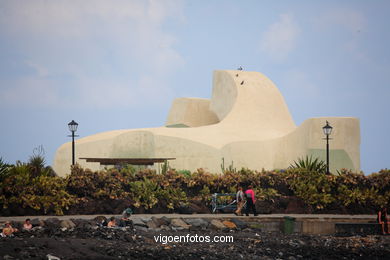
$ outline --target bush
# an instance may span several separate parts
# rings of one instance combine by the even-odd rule
[[[385,169],[367,176],[346,170],[341,170],[338,175],[325,175],[310,163],[306,164],[311,166],[306,168],[302,167],[291,168],[286,171],[255,171],[244,169],[231,171],[227,169],[221,174],[213,174],[200,169],[192,173],[188,171],[176,171],[168,168],[161,175],[150,169],[137,170],[133,167],[126,165],[118,169],[113,168],[95,172],[87,169],[83,169],[77,165],[71,168],[71,174],[64,179],[50,174],[50,168],[44,166],[44,158],[33,157],[27,164],[18,162],[15,166],[6,165],[0,157],[0,207],[14,210],[16,206],[32,209],[41,214],[53,213],[61,215],[71,206],[79,211],[73,211],[72,214],[97,213],[117,213],[130,205],[136,208],[141,212],[148,210],[152,212],[163,212],[172,211],[179,208],[193,200],[200,201],[205,205],[209,204],[212,193],[235,193],[239,185],[245,187],[253,184],[258,199],[272,208],[273,212],[283,213],[290,202],[299,198],[309,210],[313,209],[317,212],[356,213],[374,213],[376,209],[389,203],[390,199],[390,171]]]
[[[328,178],[328,176],[323,174],[319,172],[311,171],[304,169],[291,169],[287,171],[287,177],[289,185],[295,196],[302,199],[306,203],[313,206],[317,209],[321,209],[325,208],[328,204],[332,203],[335,199],[330,192],[332,188],[332,178]]]
[[[54,213],[58,215],[62,215],[64,210],[68,209],[68,207],[75,203],[75,198],[65,191],[66,183],[63,178],[43,175],[35,176],[31,174],[29,165],[23,164],[18,164],[11,168],[9,175],[0,183],[2,194],[0,197],[0,204],[5,209],[12,205],[18,205],[24,208],[31,208],[37,211],[41,211],[45,214],[50,213]]]
[[[292,164],[291,164],[289,168],[292,169],[298,169],[305,170],[309,172],[315,172],[322,173],[326,173],[327,168],[326,163],[318,158],[313,159],[312,156],[307,156],[304,158],[300,158]]]

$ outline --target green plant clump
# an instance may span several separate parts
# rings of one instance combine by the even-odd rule
[[[303,169],[310,172],[326,173],[327,167],[326,168],[326,163],[318,158],[313,159],[312,156],[307,156],[304,158],[300,158],[292,164],[291,164],[289,168],[294,169]]]

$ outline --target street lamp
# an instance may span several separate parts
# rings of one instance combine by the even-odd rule
[[[75,146],[74,137],[76,136],[75,133],[76,132],[78,127],[78,123],[77,123],[73,120],[69,123],[68,124],[69,129],[72,133],[73,134],[68,136],[71,137],[72,137],[72,165],[76,164],[75,163]]]
[[[331,135],[333,127],[329,125],[328,121],[326,121],[326,125],[322,128],[324,133],[326,136],[326,158],[327,174],[331,173],[329,171],[329,138],[330,140],[329,136]]]

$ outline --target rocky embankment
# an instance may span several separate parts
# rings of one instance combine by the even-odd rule
[[[34,226],[33,230],[17,232],[13,237],[0,238],[0,253],[1,259],[56,259],[55,257],[62,259],[291,259],[388,259],[390,255],[390,236],[366,236],[338,237],[334,236],[294,234],[286,235],[279,232],[263,232],[260,225],[235,219],[224,221],[213,219],[194,218],[190,219],[148,218],[142,219],[134,218],[133,225],[123,227],[111,228],[99,226],[104,217],[99,217],[92,220],[83,220],[77,219],[61,221],[55,218],[48,219],[44,221],[37,219],[32,220]],[[156,236],[180,236],[184,237],[207,236],[211,238],[226,236],[232,237],[234,241],[224,242],[172,242],[164,243],[156,241]],[[14,222],[14,227],[20,227],[20,223]]]

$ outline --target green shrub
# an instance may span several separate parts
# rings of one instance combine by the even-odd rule
[[[294,192],[294,195],[302,199],[306,203],[313,206],[318,209],[322,209],[335,200],[331,193],[332,185],[331,180],[328,176],[316,171],[308,171],[304,169],[289,169],[287,173],[288,182],[292,191]]]
[[[182,204],[187,204],[188,201],[186,193],[181,189],[179,188],[168,187],[166,188],[160,188],[156,191],[157,195],[156,196],[158,200],[158,202],[162,204],[162,205],[166,205],[167,208],[172,210],[176,208]]]
[[[292,164],[291,164],[289,168],[294,169],[302,169],[307,171],[312,172],[326,173],[327,167],[326,168],[326,163],[318,158],[313,159],[312,156],[307,156],[304,158],[297,158],[299,159]]]
[[[11,205],[19,205],[24,208],[29,207],[38,211],[42,210],[44,214],[51,212],[53,212],[58,215],[62,215],[64,210],[75,203],[75,198],[65,191],[66,183],[63,178],[42,175],[38,176],[34,176],[31,174],[29,165],[19,163],[11,168],[9,176],[7,177],[0,183],[3,196],[0,196],[0,203],[3,208],[7,208]]]
[[[142,181],[137,181],[130,183],[130,194],[131,198],[134,202],[133,206],[137,208],[142,207],[146,209],[149,209],[156,205],[158,201],[157,194],[158,187],[157,183],[153,182],[153,181],[146,178]]]
[[[372,210],[389,203],[390,199],[390,171],[385,169],[367,176],[344,169],[339,171],[339,175],[324,175],[323,164],[308,157],[286,171],[253,171],[249,169],[242,169],[238,171],[226,169],[222,174],[213,174],[201,169],[193,172],[168,169],[161,174],[149,169],[137,169],[129,165],[125,165],[118,169],[113,168],[95,172],[76,165],[71,168],[71,174],[65,178],[56,177],[50,174],[50,168],[44,166],[44,157],[30,157],[29,163],[17,162],[15,166],[6,165],[0,157],[0,206],[4,208],[14,205],[31,208],[46,213],[62,214],[70,206],[76,203],[88,201],[95,202],[106,201],[110,203],[116,200],[123,200],[127,203],[132,201],[134,207],[146,209],[165,207],[169,210],[173,210],[193,199],[201,199],[205,204],[209,204],[213,193],[235,193],[239,185],[245,187],[253,185],[258,199],[277,202],[280,197],[294,196],[303,200],[307,205],[323,212],[330,209],[346,209],[352,212],[356,208],[364,212]],[[231,198],[226,198],[226,202],[230,202]]]
[[[0,182],[2,182],[8,175],[10,171],[11,165],[8,164],[4,162],[2,157],[0,157]]]

